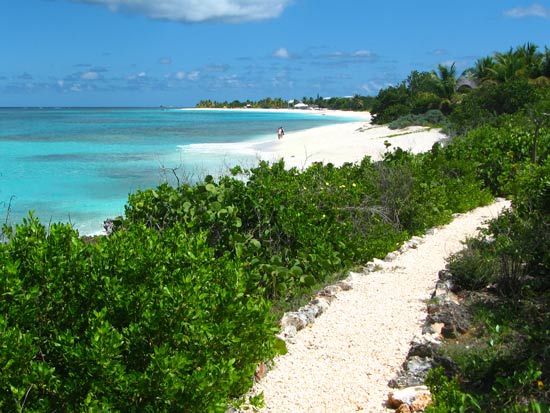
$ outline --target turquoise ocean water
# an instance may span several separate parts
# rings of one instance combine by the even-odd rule
[[[250,166],[257,162],[257,143],[275,140],[277,128],[282,125],[288,131],[302,130],[324,125],[357,120],[349,117],[319,116],[307,112],[279,113],[255,111],[212,111],[141,109],[84,109],[78,108],[46,109],[0,108],[0,223],[18,224],[32,210],[46,225],[50,222],[71,222],[83,235],[101,233],[104,219],[123,214],[128,194],[136,190],[155,187],[167,178],[162,168],[179,168],[176,174],[193,178],[222,173],[224,167],[239,164]]]

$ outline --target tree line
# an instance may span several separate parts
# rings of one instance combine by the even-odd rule
[[[230,101],[202,100],[196,104],[196,108],[252,108],[275,109],[280,109],[293,108],[295,104],[301,102],[313,108],[337,110],[344,110],[361,111],[370,110],[374,97],[356,95],[347,97],[335,97],[325,98],[318,96],[316,98],[303,96],[302,99],[296,99],[284,100],[281,98],[272,98],[268,97],[257,101],[250,100],[242,101],[236,100]]]

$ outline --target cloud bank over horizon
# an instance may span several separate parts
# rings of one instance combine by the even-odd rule
[[[143,15],[156,20],[165,20],[190,23],[196,23],[210,21],[221,21],[231,23],[237,23],[270,19],[280,16],[286,7],[291,4],[293,0],[153,0],[69,0],[78,3],[84,3],[103,6],[114,12],[121,10]]]

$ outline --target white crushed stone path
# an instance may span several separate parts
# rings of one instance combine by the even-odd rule
[[[509,203],[502,199],[494,203],[459,216],[446,226],[438,228],[434,235],[425,235],[417,249],[410,249],[392,261],[384,264],[382,270],[351,277],[352,290],[339,292],[327,311],[318,318],[313,324],[298,332],[292,343],[287,343],[288,354],[277,358],[274,367],[253,389],[253,394],[264,393],[265,406],[260,412],[285,413],[333,413],[356,412],[377,413],[394,411],[384,406],[390,389],[386,383],[396,375],[408,352],[411,340],[421,333],[421,327],[426,315],[426,301],[434,290],[439,271],[445,267],[447,257],[463,248],[462,241],[476,234],[478,228],[486,221],[497,216]]]

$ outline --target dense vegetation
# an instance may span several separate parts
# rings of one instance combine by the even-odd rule
[[[478,60],[473,68],[467,70],[459,76],[454,64],[450,66],[439,65],[438,71],[422,72],[414,71],[400,84],[381,90],[373,103],[372,112],[376,123],[384,124],[396,121],[402,116],[421,115],[431,110],[438,110],[449,117],[451,124],[447,131],[453,134],[461,134],[476,127],[496,121],[500,115],[514,113],[531,103],[541,100],[536,93],[545,93],[550,85],[550,51],[546,46],[544,52],[538,51],[538,46],[528,43],[504,53],[498,53]]]
[[[438,73],[414,72],[402,84],[381,91],[373,107],[376,122],[391,122],[394,127],[431,123],[425,120],[438,112],[447,116],[446,122],[439,117],[433,124],[444,126],[448,133],[457,136],[446,149],[455,153],[450,157],[479,166],[478,175],[493,194],[507,196],[512,200],[512,209],[493,221],[480,238],[469,240],[465,250],[451,257],[449,267],[455,278],[456,289],[473,313],[474,323],[468,334],[446,345],[442,352],[456,363],[457,371],[453,377],[445,377],[442,370],[433,371],[428,380],[436,404],[426,410],[433,413],[460,412],[545,412],[550,410],[550,327],[550,146],[547,140],[550,123],[550,54],[548,47],[541,53],[532,43],[480,60],[457,80],[455,68],[440,66]],[[539,140],[544,134],[545,144]]]
[[[491,222],[488,229],[478,238],[469,240],[466,249],[450,258],[449,267],[455,279],[457,293],[462,296],[473,314],[473,325],[467,334],[445,345],[442,352],[456,363],[457,371],[453,377],[445,377],[441,370],[433,371],[428,381],[437,403],[426,411],[434,413],[453,412],[550,412],[550,390],[548,384],[550,373],[550,161],[547,150],[544,162],[537,164],[522,162],[515,163],[507,172],[513,172],[514,178],[502,184],[512,199],[513,208]]]
[[[339,97],[325,98],[318,96],[316,98],[310,97],[304,97],[301,99],[292,99],[289,101],[278,98],[267,98],[256,101],[249,100],[243,101],[235,100],[231,102],[223,101],[223,102],[208,100],[202,100],[195,107],[202,108],[261,108],[280,109],[293,108],[295,103],[301,102],[313,108],[340,110],[344,110],[363,111],[371,109],[374,97],[355,95],[350,97]]]
[[[469,241],[471,248],[450,260],[460,288],[484,290],[491,285],[491,307],[476,301],[480,328],[474,353],[453,349],[460,371],[453,379],[434,372],[431,383],[437,402],[432,412],[491,411],[542,412],[548,404],[549,292],[550,135],[544,115],[550,102],[544,86],[519,79],[531,88],[527,99],[514,80],[485,87],[518,97],[513,107],[491,115],[490,122],[476,128],[453,122],[453,114],[461,110],[460,101],[439,109],[448,114],[453,128],[469,131],[443,146],[438,144],[425,154],[414,155],[401,150],[389,151],[382,162],[364,161],[339,167],[317,164],[305,170],[285,169],[283,162],[263,163],[247,171],[236,166],[227,177],[173,187],[166,184],[130,195],[124,216],[115,221],[113,234],[88,242],[67,224],[45,226],[31,216],[14,228],[3,228],[0,250],[0,411],[224,412],[228,403],[235,403],[251,384],[256,364],[285,349],[274,337],[277,317],[287,308],[351,267],[391,251],[410,236],[449,221],[454,214],[488,203],[495,195],[511,196],[515,208],[491,225],[485,239]],[[473,89],[469,96],[483,106],[487,95]]]

